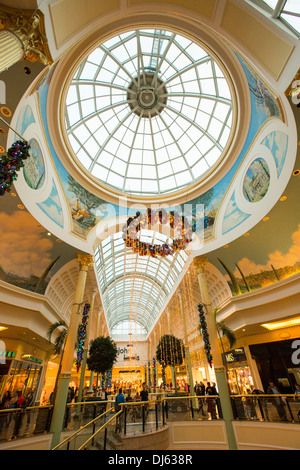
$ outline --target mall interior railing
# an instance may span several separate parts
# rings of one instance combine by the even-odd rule
[[[114,407],[114,400],[101,401],[101,400],[67,404],[62,431],[76,434],[76,442],[72,444],[71,448],[78,448],[78,443],[92,436],[97,432],[98,447],[103,448],[105,435],[117,439],[123,436],[133,436],[161,429],[169,422],[176,421],[182,421],[222,419],[222,411],[219,396],[166,396],[147,402],[129,402],[123,405],[121,414],[116,414]],[[294,401],[294,395],[231,395],[233,414],[235,420],[248,420],[277,422],[281,421],[300,424],[300,400]],[[8,441],[14,439],[34,436],[38,434],[49,432],[53,408],[52,405],[0,410],[0,442]]]

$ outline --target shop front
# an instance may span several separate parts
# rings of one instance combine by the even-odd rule
[[[240,347],[229,351],[223,354],[223,359],[226,365],[228,377],[228,381],[231,393],[240,395],[247,394],[247,390],[251,390],[254,388],[254,384],[250,369],[247,360],[244,348]]]
[[[249,349],[252,357],[256,362],[258,371],[265,391],[267,390],[270,380],[272,380],[282,393],[293,394],[295,390],[295,385],[296,383],[300,385],[300,338],[295,338],[281,341],[249,345]]]
[[[132,394],[138,392],[142,389],[142,384],[145,378],[145,367],[137,367],[133,366],[133,367],[127,366],[129,367],[113,367],[112,372],[112,388],[117,394],[120,387],[121,389],[122,387],[123,393],[127,394],[129,390]]]
[[[33,405],[37,398],[37,394],[40,382],[43,365],[43,361],[33,356],[24,354],[19,360],[15,359],[7,360],[5,364],[1,363],[0,367],[1,395],[1,399],[6,392],[8,391],[12,398],[19,390],[26,399],[27,405]]]

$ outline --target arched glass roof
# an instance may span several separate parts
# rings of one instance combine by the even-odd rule
[[[125,243],[122,237],[123,231],[106,238],[98,247],[95,253],[95,261],[103,303],[109,328],[111,332],[120,324],[127,321],[139,324],[148,333],[162,310],[165,302],[186,264],[189,256],[185,251],[181,251],[172,256],[154,258],[149,256],[141,256],[133,252],[131,248],[126,248]],[[142,229],[140,240],[157,244],[168,243],[169,239],[166,235]]]
[[[175,191],[197,181],[218,161],[229,137],[231,129],[232,109],[231,93],[225,76],[217,63],[202,46],[174,32],[161,29],[144,29],[122,33],[98,45],[80,65],[73,76],[66,98],[66,127],[70,143],[77,158],[90,173],[111,187],[126,192],[141,194],[160,194]]]

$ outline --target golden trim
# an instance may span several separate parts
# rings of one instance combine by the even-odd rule
[[[24,51],[24,58],[31,62],[40,62],[45,65],[52,64],[53,62],[47,40],[44,19],[44,14],[39,9],[35,10],[19,9],[6,6],[1,4],[0,7],[0,31],[5,29],[15,34],[22,44]]]

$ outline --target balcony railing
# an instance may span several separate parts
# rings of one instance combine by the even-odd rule
[[[145,402],[129,402],[122,405],[122,410],[117,414],[114,409],[114,401],[101,401],[73,403],[66,405],[63,427],[62,431],[70,433],[62,448],[79,448],[87,439],[91,445],[97,442],[98,449],[106,448],[107,439],[109,435],[118,440],[124,436],[128,437],[141,435],[161,429],[169,422],[180,421],[222,420],[222,413],[220,397],[216,396],[180,396],[162,397],[156,400]],[[232,395],[231,398],[234,420],[255,421],[286,422],[300,424],[300,401],[294,401],[294,395]],[[53,406],[32,407],[0,410],[0,441],[4,442],[14,439],[34,436],[40,434],[49,432],[50,428]],[[96,434],[97,440],[91,438]]]

